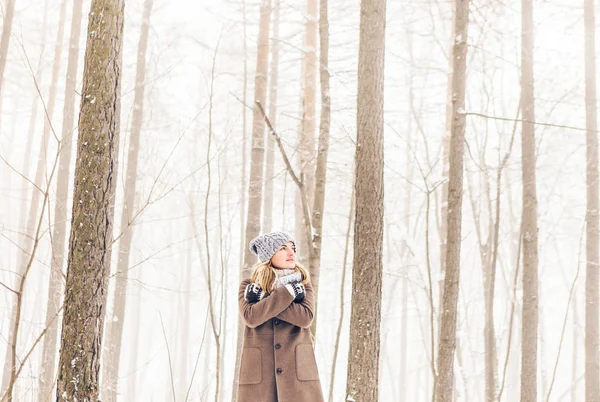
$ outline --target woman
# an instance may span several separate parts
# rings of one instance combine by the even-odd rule
[[[313,292],[308,272],[296,262],[296,244],[288,234],[281,232],[275,232],[261,235],[250,242],[250,250],[259,257],[261,262],[253,268],[251,278],[242,281],[238,295],[240,311],[245,323],[242,354],[239,375],[238,402],[323,402],[323,397],[312,342],[310,328],[314,317]]]

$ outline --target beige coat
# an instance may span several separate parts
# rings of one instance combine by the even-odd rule
[[[240,366],[238,397],[237,402],[324,402],[316,363],[310,329],[314,315],[314,300],[313,289],[309,282],[306,286],[306,298],[300,303],[293,302],[293,297],[284,286],[277,289],[257,303],[248,303],[244,297],[244,291],[250,279],[241,282],[238,295],[240,313],[245,323],[243,339],[243,348]]]

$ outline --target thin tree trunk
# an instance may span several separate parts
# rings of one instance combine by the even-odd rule
[[[537,349],[538,327],[538,234],[537,215],[535,138],[533,121],[535,121],[534,106],[533,38],[533,11],[532,0],[522,0],[522,67],[521,80],[523,120],[522,127],[522,159],[523,205],[522,209],[523,235],[523,290],[521,384],[521,402],[537,402]]]
[[[456,38],[454,42],[453,57],[453,67],[454,75],[452,79],[453,107],[453,122],[451,132],[449,163],[448,216],[446,267],[443,296],[441,308],[442,315],[438,349],[437,377],[434,382],[434,399],[439,402],[453,401],[454,373],[453,366],[456,343],[456,326],[460,271],[461,226],[462,212],[463,174],[463,165],[465,122],[464,106],[465,102],[467,40],[468,14],[469,0],[456,0],[455,26]]]
[[[578,374],[578,356],[579,346],[578,337],[579,325],[577,312],[577,308],[578,298],[577,296],[578,292],[576,291],[573,296],[574,298],[573,302],[571,306],[572,310],[572,340],[573,348],[571,362],[572,366],[571,371],[571,384],[570,388],[571,402],[577,402],[577,398],[578,394],[577,390]]]
[[[400,348],[400,380],[397,385],[400,392],[400,401],[407,401],[408,395],[407,389],[409,384],[407,367],[408,357],[408,300],[409,284],[408,269],[405,269],[405,275],[402,279],[401,298]],[[404,198],[404,219],[405,233],[408,238],[410,231],[411,201],[412,185],[407,183],[405,189]],[[412,134],[412,119],[409,119],[407,132],[408,138],[408,145],[405,150],[405,170],[410,182],[412,178],[411,160]],[[404,258],[401,260],[407,268],[410,254],[409,247],[405,241],[403,245],[403,254]],[[412,90],[413,85],[412,74],[409,86]]]
[[[77,160],[75,172],[74,197],[65,296],[65,300],[58,374],[57,400],[97,401],[99,394],[100,354],[102,350],[103,327],[105,315],[111,251],[113,236],[114,196],[115,192],[119,138],[120,86],[124,8],[124,0],[92,0],[88,28],[79,128]]]
[[[216,316],[217,312],[215,311],[214,304],[216,296],[213,290],[212,269],[212,265],[209,240],[209,217],[208,213],[209,207],[209,199],[211,192],[212,179],[211,172],[211,149],[213,130],[212,118],[214,89],[215,71],[216,58],[219,46],[217,43],[212,63],[211,78],[209,100],[208,142],[206,154],[207,178],[207,185],[204,206],[204,224],[205,244],[207,255],[207,278],[206,283],[208,291],[209,315],[210,313],[211,326],[216,348],[216,381],[215,379],[216,389],[214,395],[214,401],[217,402],[219,398],[220,384],[219,376],[221,371],[221,344],[222,322],[221,318]],[[260,212],[258,217],[260,223]]]
[[[139,400],[138,397],[139,396],[137,384],[138,360],[139,347],[141,320],[141,307],[143,303],[143,288],[140,286],[137,303],[134,306],[131,323],[132,329],[131,343],[128,348],[130,352],[130,356],[128,360],[131,368],[129,371],[131,373],[128,378],[127,397],[126,401],[134,401]],[[137,279],[139,283],[144,283],[143,270],[138,270],[138,277]]]
[[[451,18],[451,30],[448,63],[448,74],[446,99],[445,126],[443,141],[442,178],[443,184],[442,184],[440,228],[440,277],[438,285],[439,299],[439,304],[443,299],[443,279],[445,276],[447,241],[447,224],[448,202],[448,186],[449,164],[450,141],[453,118],[453,78],[454,74],[453,65],[454,60],[453,56],[455,36],[455,17],[456,5],[454,0],[451,0],[451,9],[452,13]],[[441,318],[441,314],[438,315],[438,331],[441,327],[440,322]]]
[[[350,209],[348,217],[348,225],[346,231],[345,239],[344,256],[342,268],[342,272],[340,286],[340,315],[337,326],[336,335],[336,339],[334,345],[334,353],[332,361],[332,369],[330,379],[328,401],[333,402],[333,394],[335,382],[335,376],[337,364],[337,358],[339,350],[339,346],[345,310],[345,296],[344,292],[346,279],[347,267],[347,260],[349,249],[349,244],[352,230],[355,207],[355,187],[353,186],[352,191]]]
[[[279,64],[279,38],[280,0],[275,0],[275,4],[273,8],[273,29],[271,51],[271,65],[269,85],[269,119],[275,127],[277,123],[277,100],[278,86]],[[274,169],[275,141],[271,136],[267,136],[267,149],[265,173],[265,180],[263,216],[263,232],[271,232],[272,228],[273,216]]]
[[[595,19],[594,0],[584,0],[585,57],[586,88],[585,92],[586,114],[586,182],[587,192],[586,215],[586,298],[585,347],[585,401],[600,401],[599,324],[599,275],[598,271],[600,262],[599,249],[599,223],[598,212],[599,204],[598,199],[599,195],[598,150],[596,83],[595,37]]]
[[[331,106],[329,64],[329,33],[328,10],[328,0],[320,0],[319,32],[320,40],[320,69],[321,107],[318,146],[315,177],[315,186],[311,220],[312,230],[312,243],[309,248],[309,265],[311,280],[314,289],[315,309],[314,318],[311,328],[312,334],[316,335],[318,303],[318,296],[322,242],[324,209],[325,203],[326,183],[327,163],[329,147]],[[310,197],[310,191],[306,196]]]
[[[13,20],[14,16],[15,0],[6,0],[6,10],[4,14],[2,34],[0,41],[0,128],[1,124],[2,106],[4,94],[4,73],[7,59]]]
[[[129,280],[129,274],[130,252],[133,235],[132,223],[135,212],[135,198],[137,183],[139,146],[143,122],[145,77],[146,73],[146,54],[148,43],[148,35],[153,4],[153,0],[145,0],[138,48],[136,76],[132,120],[127,159],[127,167],[125,175],[125,203],[122,210],[120,230],[122,234],[119,241],[118,259],[115,277],[115,286],[113,302],[113,317],[108,321],[106,329],[107,340],[103,358],[102,393],[103,399],[109,402],[117,401],[119,373],[127,297],[127,284]]]
[[[302,106],[301,118],[299,162],[300,166],[300,172],[304,186],[306,200],[313,200],[315,191],[315,154],[316,108],[317,62],[316,52],[317,48],[318,20],[317,9],[317,0],[306,0],[305,28],[303,69],[302,86],[303,90],[301,106]],[[296,240],[299,244],[300,257],[311,259],[311,246],[306,233],[311,231],[310,222],[307,222],[302,213],[303,209],[299,207],[300,218],[296,224],[300,231]],[[314,275],[309,263],[309,269],[312,279]],[[297,202],[302,199],[297,197]],[[317,292],[315,286],[315,297]],[[312,281],[314,287],[314,279]]]
[[[240,192],[240,259],[240,273],[243,278],[246,243],[245,234],[245,224],[246,184],[247,146],[247,84],[247,38],[246,31],[247,27],[246,14],[246,0],[241,0],[242,6],[243,46],[243,52],[244,56],[243,65],[242,124],[242,145],[241,149],[242,159],[242,166]],[[239,314],[238,319],[236,343],[236,356],[232,388],[232,397],[231,402],[236,402],[238,389],[237,385],[239,380],[239,372],[244,324]]]
[[[384,206],[383,156],[384,59],[385,49],[385,28],[386,0],[363,0],[361,4],[359,46],[357,108],[357,133],[355,185],[356,195],[354,250],[352,282],[352,299],[346,399],[378,401],[382,277],[383,268],[382,255]]]
[[[38,389],[38,401],[47,401],[52,392],[54,387],[56,364],[58,329],[57,313],[62,303],[63,267],[63,262],[65,258],[66,242],[67,213],[68,191],[72,150],[72,134],[74,130],[74,115],[77,68],[79,53],[79,41],[81,28],[82,10],[82,0],[74,0],[73,6],[65,91],[65,101],[63,112],[59,162],[57,180],[56,200],[54,214],[53,241],[51,265],[46,313],[46,325],[48,329],[43,342],[42,358]],[[62,48],[62,38],[59,44]]]

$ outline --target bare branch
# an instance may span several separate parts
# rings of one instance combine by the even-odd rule
[[[7,289],[8,290],[12,292],[16,295],[18,295],[18,292],[8,286],[2,282],[0,280],[0,285]]]
[[[531,121],[523,119],[515,119],[503,117],[487,115],[482,113],[472,112],[465,112],[464,114],[467,116],[476,116],[490,119],[513,122],[522,123],[523,122],[541,126],[559,128],[585,132],[586,128],[564,125]]]

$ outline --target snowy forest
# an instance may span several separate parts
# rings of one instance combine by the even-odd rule
[[[315,315],[310,328],[324,401],[358,402],[390,401],[475,402],[600,401],[600,255],[597,76],[597,0],[302,0],[2,0],[0,4],[0,344],[1,402],[56,401],[189,401],[244,402],[237,395],[243,325],[238,305],[240,282],[257,262],[247,243],[261,233],[284,230],[296,239],[297,258],[310,273],[315,295]]]

